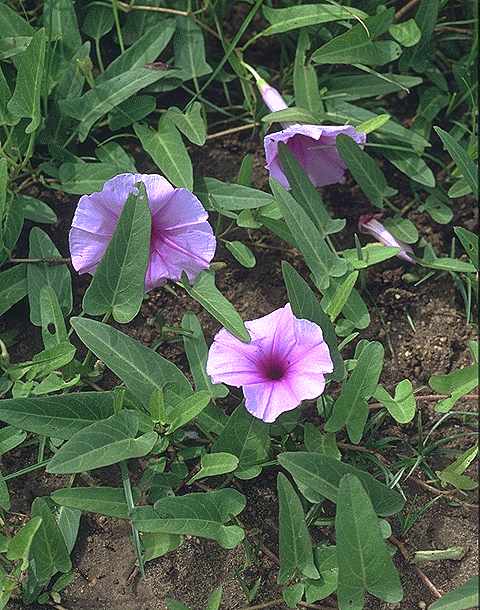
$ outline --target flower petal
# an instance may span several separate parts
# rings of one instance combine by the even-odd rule
[[[284,380],[272,381],[244,386],[243,390],[245,398],[245,407],[254,416],[268,423],[272,423],[278,418],[281,413],[291,410],[297,407],[301,402],[291,388],[289,383]]]
[[[209,351],[206,368],[206,372],[211,378],[213,383],[225,383],[238,387],[252,383],[257,384],[263,381],[263,377],[257,365],[258,349],[257,345],[253,343],[246,344],[233,336],[223,328],[217,334]]]

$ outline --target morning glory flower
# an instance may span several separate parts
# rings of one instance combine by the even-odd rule
[[[293,314],[289,304],[265,316],[245,323],[251,337],[251,343],[244,343],[223,329],[218,332],[209,351],[206,370],[213,383],[222,383],[243,388],[246,409],[254,416],[266,422],[274,422],[281,413],[296,408],[303,400],[316,398],[323,393],[325,385],[325,374],[333,371],[333,366],[328,346],[323,339],[321,328],[313,322],[296,318]]]
[[[413,254],[413,249],[407,244],[395,238],[391,232],[381,223],[376,218],[381,218],[381,214],[369,214],[360,216],[358,224],[359,229],[361,232],[370,234],[379,242],[386,246],[401,248],[397,256],[411,263],[415,262],[409,254]]]
[[[193,193],[184,188],[175,188],[164,178],[155,174],[139,174],[128,173],[115,176],[104,184],[102,191],[81,196],[72,223],[69,238],[72,265],[80,274],[87,273],[93,274],[104,254],[114,232],[121,213],[129,195],[135,191],[135,183],[142,181],[145,186],[152,217],[152,224],[149,259],[145,280],[145,287],[147,291],[162,284],[168,280],[179,280],[184,270],[192,283],[200,271],[208,268],[216,250],[216,241],[212,228],[207,221],[208,215],[202,204]]]
[[[317,187],[344,182],[347,167],[337,151],[336,144],[336,138],[340,133],[349,136],[361,146],[366,142],[366,134],[358,132],[354,127],[348,125],[340,126],[330,126],[290,123],[283,123],[284,130],[267,135],[264,139],[264,145],[266,160],[266,167],[271,177],[275,178],[284,188],[289,188],[288,180],[283,171],[278,154],[278,146],[280,142],[285,143],[302,166],[312,183]],[[242,63],[255,77],[257,86],[264,101],[269,110],[273,112],[285,109],[287,105],[277,90],[270,85],[248,64]]]

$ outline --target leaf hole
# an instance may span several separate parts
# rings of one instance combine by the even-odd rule
[[[47,330],[49,334],[54,335],[56,331],[56,329],[54,323],[49,323],[47,326]]]

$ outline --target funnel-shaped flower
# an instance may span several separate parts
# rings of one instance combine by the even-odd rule
[[[385,226],[376,219],[381,218],[381,214],[369,214],[360,216],[358,224],[359,229],[361,232],[370,234],[379,242],[387,246],[400,248],[400,251],[397,256],[411,263],[415,262],[409,254],[413,254],[413,249],[407,244],[395,238],[391,232],[387,230]]]
[[[266,159],[266,167],[270,174],[274,178],[285,188],[289,188],[288,180],[283,171],[278,155],[278,146],[279,142],[286,144],[303,168],[314,185],[319,187],[331,184],[344,182],[346,167],[336,148],[336,136],[342,133],[349,136],[360,145],[366,143],[366,135],[357,131],[354,127],[346,125],[342,126],[302,125],[296,124],[285,124],[284,130],[267,135],[264,139],[264,144]],[[268,108],[273,112],[287,108],[286,104],[277,90],[272,87],[251,68],[249,68],[256,79],[257,85],[264,101]]]
[[[149,260],[145,280],[145,287],[147,291],[162,284],[169,279],[178,280],[184,270],[192,282],[201,270],[207,269],[215,253],[216,243],[212,228],[207,221],[208,214],[198,199],[189,190],[182,188],[175,188],[163,177],[153,174],[120,174],[104,183],[103,191],[81,196],[73,219],[69,237],[70,251],[74,268],[80,273],[93,273],[104,254],[113,234],[127,198],[135,189],[135,183],[140,181],[144,183],[152,216],[152,223]]]
[[[305,399],[314,399],[323,393],[325,383],[324,374],[332,372],[333,366],[328,347],[324,341],[320,327],[312,322],[294,317],[289,304],[257,320],[246,322],[252,341],[247,344],[242,342],[223,329],[216,335],[210,349],[207,364],[207,372],[214,383],[224,383],[243,388],[246,409],[254,416],[266,422],[274,422],[282,412],[294,409]]]

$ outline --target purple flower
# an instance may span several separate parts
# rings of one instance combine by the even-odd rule
[[[268,135],[264,139],[264,144],[266,159],[266,165],[271,177],[275,178],[281,185],[288,189],[289,185],[288,180],[283,171],[278,155],[278,146],[279,142],[286,144],[303,168],[314,185],[319,187],[331,184],[344,182],[346,166],[338,153],[336,146],[336,137],[340,134],[348,135],[360,145],[366,143],[366,135],[357,131],[354,127],[346,125],[342,126],[327,126],[291,123],[293,124],[284,124],[285,129]],[[254,75],[258,88],[267,107],[273,112],[285,109],[287,106],[279,92],[262,79],[255,70],[246,64],[242,64]]]
[[[79,201],[72,223],[69,240],[72,263],[77,272],[93,274],[105,251],[113,235],[124,205],[129,195],[136,190],[134,184],[140,181],[145,185],[152,217],[152,223],[149,260],[145,280],[145,287],[147,291],[162,284],[169,279],[178,280],[184,270],[192,282],[200,271],[208,268],[216,250],[216,241],[211,227],[207,221],[208,214],[198,199],[189,190],[182,188],[175,188],[164,178],[155,174],[132,174],[128,173],[115,176],[104,184],[102,191],[82,196]]]
[[[267,107],[273,112],[279,111],[287,108],[288,107],[281,95],[274,87],[270,86],[267,82],[262,79],[257,80],[257,85],[264,101]]]
[[[312,322],[297,318],[292,314],[291,305],[286,306],[256,320],[246,322],[246,326],[251,336],[251,342],[247,344],[242,342],[223,329],[218,332],[210,349],[207,362],[207,373],[214,383],[226,383],[230,385],[243,388],[246,409],[254,416],[266,422],[274,422],[281,413],[296,408],[304,399],[314,399],[323,393],[325,384],[324,374],[334,371],[328,347],[324,341],[320,327]]]
[[[370,234],[379,242],[387,246],[400,248],[400,251],[397,256],[411,263],[415,262],[409,255],[409,253],[413,254],[413,249],[407,244],[397,239],[386,229],[384,225],[379,222],[376,218],[381,218],[381,214],[369,214],[360,216],[358,224],[359,229],[361,232]]]
[[[346,167],[337,150],[336,143],[336,137],[340,134],[348,135],[360,145],[364,144],[366,140],[366,134],[358,132],[351,126],[331,126],[291,124],[281,131],[267,135],[264,139],[264,144],[266,159],[266,167],[270,174],[274,178],[283,186],[288,189],[289,185],[288,180],[283,171],[278,154],[278,146],[279,142],[285,143],[301,165],[313,184],[317,187],[344,182]]]

